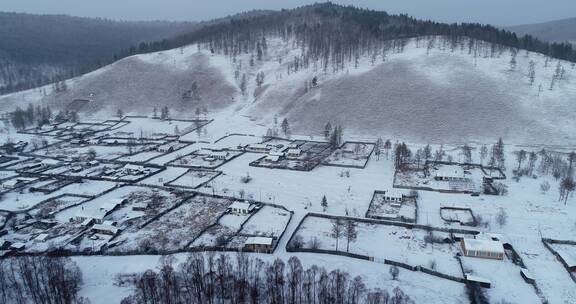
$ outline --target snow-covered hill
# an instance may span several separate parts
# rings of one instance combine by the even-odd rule
[[[288,118],[293,134],[306,135],[320,135],[326,122],[343,125],[346,134],[366,138],[384,136],[419,142],[459,142],[475,140],[490,140],[502,136],[509,142],[528,144],[576,144],[576,85],[574,64],[549,58],[539,54],[519,50],[513,61],[510,49],[496,50],[489,44],[471,49],[464,43],[453,48],[442,37],[409,40],[402,52],[388,50],[384,59],[381,53],[348,61],[340,71],[322,70],[320,63],[311,62],[307,68],[294,69],[295,59],[302,51],[293,42],[271,39],[261,62],[248,53],[234,58],[212,53],[195,45],[168,51],[130,57],[97,71],[67,82],[68,91],[57,93],[47,87],[0,97],[0,103],[7,109],[33,102],[49,103],[55,107],[64,108],[74,99],[92,99],[80,114],[90,116],[108,116],[121,108],[125,113],[150,115],[154,107],[167,105],[176,116],[193,116],[196,108],[206,106],[213,115],[226,112],[227,118],[249,116],[255,125],[274,128],[274,118]],[[194,86],[197,98],[182,98]],[[263,83],[257,87],[256,77],[261,71],[265,75]],[[534,82],[530,84],[531,61],[534,67]],[[246,94],[241,91],[244,74],[246,79]],[[315,76],[318,80],[318,86],[310,85]]]

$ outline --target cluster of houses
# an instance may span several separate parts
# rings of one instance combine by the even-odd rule
[[[1,188],[4,190],[12,190],[17,188],[27,183],[28,183],[32,182],[36,180],[36,178],[17,177],[11,179],[5,180],[1,182]]]
[[[247,251],[261,253],[272,253],[274,249],[274,238],[265,236],[252,236],[248,237],[244,243],[244,250]],[[242,215],[248,215],[254,212],[258,207],[256,204],[249,202],[235,201],[228,207],[228,211],[233,214]]]
[[[286,147],[282,146],[281,148],[270,144],[262,143],[252,144],[246,147],[246,151],[260,153],[264,153],[267,155],[263,158],[265,162],[274,163],[278,162],[283,159],[294,160],[299,159],[302,155],[302,151],[299,147],[299,143],[291,143]]]
[[[117,198],[119,199],[113,199],[100,205],[98,209],[86,210],[82,209],[82,211],[78,214],[71,220],[78,222],[80,222],[82,226],[88,226],[92,224],[101,224],[104,222],[104,218],[116,210],[121,206],[126,203],[126,199]]]

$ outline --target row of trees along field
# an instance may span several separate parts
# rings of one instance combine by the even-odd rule
[[[132,280],[135,286],[135,294],[122,300],[122,304],[144,303],[155,304],[182,303],[230,303],[241,304],[245,303],[296,304],[358,304],[362,303],[379,304],[402,304],[415,303],[398,286],[390,292],[383,289],[369,289],[360,276],[353,277],[347,272],[337,269],[330,272],[323,268],[315,265],[305,269],[297,257],[292,257],[286,262],[278,258],[272,262],[266,262],[242,253],[237,254],[191,253],[183,263],[176,267],[172,257],[162,258],[159,271],[150,270],[134,276]],[[118,280],[124,280],[121,275]]]
[[[87,300],[78,296],[78,293],[82,285],[82,273],[76,264],[69,258],[42,256],[31,256],[27,257],[19,257],[0,259],[0,303],[13,304],[23,304],[27,303],[40,304],[52,303],[53,304],[69,304],[74,303],[78,304],[87,303]]]

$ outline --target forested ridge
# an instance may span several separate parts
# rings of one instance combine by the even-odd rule
[[[359,54],[364,55],[390,40],[400,40],[410,38],[440,35],[449,37],[456,43],[466,37],[494,44],[494,48],[509,47],[541,53],[555,58],[572,61],[576,61],[576,53],[571,44],[543,42],[531,36],[519,37],[514,33],[491,26],[474,23],[449,24],[420,20],[404,15],[392,15],[385,12],[338,5],[329,2],[274,12],[249,18],[233,19],[228,21],[210,25],[166,41],[165,48],[174,48],[197,42],[208,44],[212,51],[231,55],[250,52],[256,54],[266,47],[262,38],[273,36],[285,38],[292,38],[314,59],[321,57],[328,57],[332,60],[339,56],[351,57]]]
[[[293,41],[302,49],[302,55],[293,61],[296,71],[299,66],[305,67],[312,62],[321,62],[324,71],[330,68],[336,71],[344,68],[344,62],[363,56],[385,55],[388,51],[402,51],[408,39],[418,37],[443,36],[449,40],[452,48],[467,47],[470,53],[476,48],[475,41],[481,41],[481,47],[485,49],[488,43],[491,55],[508,48],[537,52],[555,58],[576,62],[576,52],[571,44],[543,42],[531,36],[518,37],[515,33],[488,25],[473,23],[448,24],[425,20],[419,20],[402,14],[394,15],[385,12],[340,5],[327,2],[287,10],[275,11],[254,11],[198,24],[194,29],[169,39],[160,39],[153,42],[138,42],[94,63],[82,66],[75,64],[73,68],[55,71],[52,77],[35,78],[31,74],[28,78],[18,80],[3,89],[0,88],[0,94],[33,87],[76,76],[98,68],[105,64],[133,55],[177,48],[194,43],[198,43],[214,52],[232,56],[249,53],[260,59],[266,51],[267,45],[266,39],[277,38]]]
[[[98,68],[117,60],[113,55],[142,41],[154,41],[174,36],[190,30],[196,26],[192,23],[170,22],[130,22],[74,17],[62,15],[40,15],[0,12],[0,93],[6,93],[35,87],[76,76]]]

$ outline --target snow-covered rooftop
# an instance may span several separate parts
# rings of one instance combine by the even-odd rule
[[[463,238],[464,247],[468,250],[481,251],[499,253],[504,254],[504,249],[502,243],[498,241],[479,239],[475,239]]]
[[[273,239],[270,237],[250,237],[246,240],[245,244],[248,245],[264,245],[271,246],[273,242]]]
[[[443,177],[460,177],[458,178],[464,177],[464,171],[462,167],[454,165],[450,166],[441,166],[435,171],[436,176]]]

